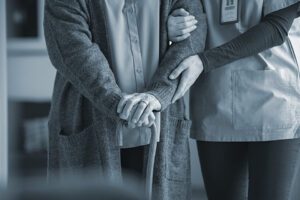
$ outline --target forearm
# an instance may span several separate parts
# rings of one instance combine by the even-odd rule
[[[154,76],[152,83],[148,88],[148,92],[156,97],[160,102],[162,106],[162,110],[171,104],[174,95],[179,84],[179,80],[173,80],[169,79],[169,76],[176,67],[185,59],[191,56],[196,54],[204,49],[207,31],[206,17],[204,13],[202,8],[201,1],[197,0],[189,0],[191,1],[183,0],[177,0],[173,5],[172,10],[179,8],[183,8],[185,9],[198,20],[199,27],[193,32],[189,38],[181,42],[173,43],[169,48],[161,60],[160,65],[157,71]]]
[[[45,34],[48,51],[51,61],[55,67],[80,93],[91,101],[96,108],[113,116],[117,116],[116,107],[121,97],[121,92],[116,83],[113,74],[105,57],[102,53],[97,44],[92,43],[91,38],[91,34],[88,27],[87,18],[83,10],[84,6],[84,1],[75,1],[72,3],[68,4],[64,1],[48,0],[46,3],[44,24],[45,30]]]
[[[271,13],[264,18],[261,23],[253,27],[244,33],[227,43],[221,46],[200,53],[199,55],[203,63],[205,72],[209,72],[213,70],[223,66],[236,60],[259,53],[265,50],[281,44],[285,41],[286,38],[294,20],[298,16],[297,11],[299,5],[296,4],[281,10]]]

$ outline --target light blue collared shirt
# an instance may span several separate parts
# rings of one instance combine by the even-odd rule
[[[110,48],[112,57],[112,69],[119,87],[121,88],[122,92],[130,94],[143,91],[153,76],[159,64],[159,30],[160,0],[104,0],[106,9]],[[150,137],[151,135],[150,128],[138,128],[132,129],[128,128],[124,126],[118,128],[120,138],[119,142],[122,147],[127,148],[145,145],[150,143]]]

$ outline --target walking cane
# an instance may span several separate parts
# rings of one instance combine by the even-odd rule
[[[154,123],[151,127],[151,138],[149,148],[148,159],[147,163],[146,176],[146,193],[148,200],[150,200],[152,199],[153,185],[153,175],[155,159],[157,144],[157,140],[158,132],[156,124]]]

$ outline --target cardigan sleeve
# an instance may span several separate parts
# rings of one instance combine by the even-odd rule
[[[192,32],[189,38],[183,41],[177,43],[173,43],[168,49],[160,61],[160,65],[154,76],[152,80],[152,84],[148,88],[148,92],[156,97],[160,102],[163,110],[170,105],[179,83],[179,79],[173,80],[169,79],[169,76],[171,73],[183,60],[204,50],[207,32],[207,27],[206,16],[203,11],[203,7],[200,0],[173,0],[171,7],[168,11],[167,15],[176,9],[183,8],[186,10],[198,20],[198,28]]]
[[[117,116],[116,108],[118,103],[121,98],[121,91],[117,85],[113,74],[110,68],[107,60],[101,51],[98,45],[92,42],[92,36],[89,27],[89,17],[85,1],[77,0],[71,0],[67,1],[61,0],[47,0],[45,7],[44,25],[46,42],[50,59],[52,63],[59,73],[68,81],[84,96],[91,101],[94,106],[100,110],[114,117]]]

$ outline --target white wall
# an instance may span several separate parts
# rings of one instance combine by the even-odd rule
[[[0,55],[0,187],[2,187],[6,185],[7,181],[7,150],[8,146],[7,143],[7,112],[7,82],[6,59],[6,24],[5,26],[6,17],[5,0],[0,0]]]
[[[55,74],[56,72],[49,59],[47,53],[40,53],[40,54],[8,55],[8,96],[10,100],[29,101],[50,101],[52,94],[54,84]]]

